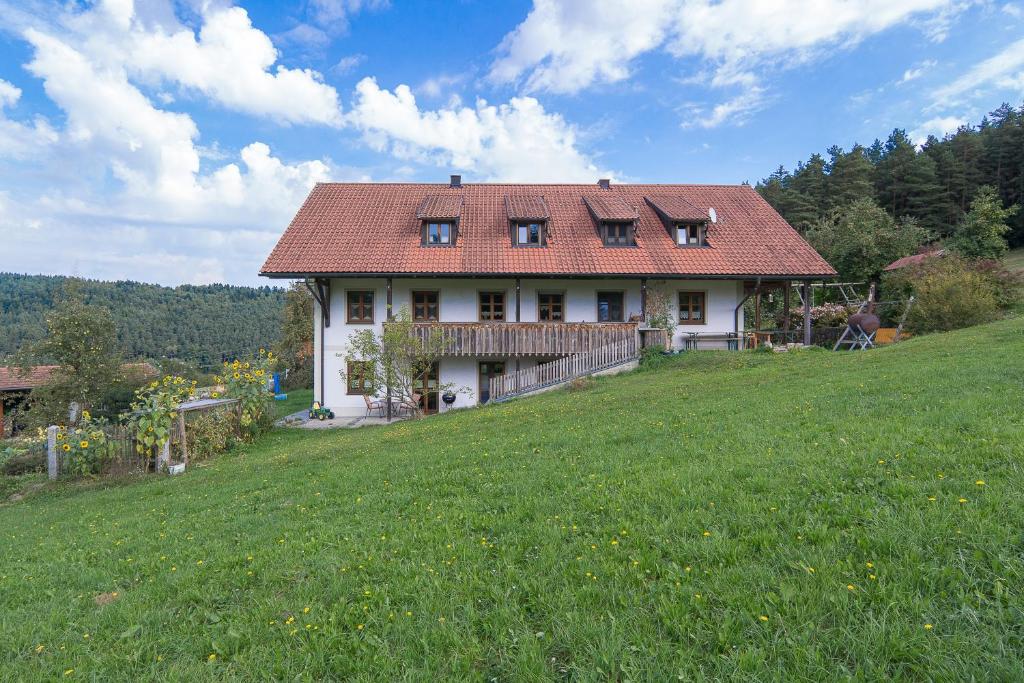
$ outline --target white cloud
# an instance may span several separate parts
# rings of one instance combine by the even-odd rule
[[[21,89],[0,78],[0,158],[23,159],[42,153],[45,149],[57,141],[58,137],[57,133],[45,118],[37,116],[32,125],[9,119],[4,109],[15,106],[22,95]]]
[[[376,150],[389,152],[397,157],[474,172],[481,180],[508,181],[594,181],[597,177],[611,175],[606,171],[600,171],[594,163],[576,148],[577,131],[559,115],[547,112],[536,99],[529,97],[512,98],[509,103],[495,106],[478,99],[474,107],[460,106],[421,111],[410,88],[401,84],[392,91],[380,88],[374,79],[366,78],[359,82],[347,120],[362,132],[367,143]]]
[[[737,125],[742,125],[747,122],[752,115],[767,106],[770,99],[766,92],[765,88],[758,86],[751,86],[735,97],[715,105],[711,109],[709,113],[704,106],[692,104],[683,107],[685,115],[681,125],[685,128],[699,127],[704,128],[713,128],[728,122]]]
[[[365,62],[367,58],[365,54],[358,53],[356,54],[341,57],[332,69],[336,74],[346,74],[352,71],[360,65]]]
[[[1017,91],[1017,93],[1024,93],[1024,39],[1020,39],[1005,48],[997,54],[975,65],[962,75],[946,85],[939,88],[933,94],[934,107],[944,107],[949,102],[981,90],[986,87]]]
[[[505,83],[521,83],[526,92],[545,91],[570,94],[600,83],[614,83],[628,78],[638,57],[658,49],[679,58],[697,59],[691,81],[715,88],[733,87],[744,90],[713,108],[721,114],[708,117],[708,122],[723,123],[732,119],[729,114],[749,114],[764,97],[762,72],[769,67],[791,66],[819,58],[829,49],[849,47],[867,37],[916,18],[943,17],[946,21],[960,6],[952,0],[792,0],[765,2],[758,0],[618,0],[611,2],[536,0],[527,18],[503,39],[489,75],[492,80]]]
[[[962,126],[967,124],[966,118],[957,116],[945,116],[932,118],[922,123],[908,134],[914,144],[919,146],[925,143],[929,135],[933,135],[940,139],[948,133],[952,133]]]
[[[897,85],[903,84],[920,78],[925,72],[935,67],[937,64],[937,60],[926,60],[903,72],[902,78],[897,83]]]

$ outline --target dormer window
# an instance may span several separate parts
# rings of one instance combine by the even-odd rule
[[[696,223],[679,223],[675,225],[676,241],[677,246],[705,246],[705,225]]]
[[[535,195],[508,195],[504,197],[512,247],[541,247],[546,246],[549,240],[548,222],[550,217],[547,205],[543,196]]]
[[[418,208],[416,216],[421,222],[421,242],[422,246],[441,247],[448,247],[456,245],[458,234],[458,227],[463,198],[460,194],[438,194],[426,196]]]
[[[429,222],[425,224],[425,232],[426,244],[435,246],[450,245],[452,241],[452,224],[447,222]]]
[[[514,225],[513,233],[515,237],[515,244],[518,246],[542,246],[544,243],[544,222],[519,222]]]
[[[602,223],[602,238],[605,246],[615,247],[634,246],[635,242],[633,233],[634,229],[633,223],[610,223]]]

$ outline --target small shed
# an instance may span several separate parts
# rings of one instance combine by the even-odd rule
[[[27,399],[32,389],[41,386],[47,382],[52,374],[59,366],[53,365],[41,365],[23,369],[15,366],[9,367],[0,367],[0,439],[10,432],[12,436],[17,427],[14,423],[8,424],[5,420],[5,414],[21,407]]]

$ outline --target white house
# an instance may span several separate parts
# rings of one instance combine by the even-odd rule
[[[262,275],[274,278],[304,278],[319,302],[315,312],[315,397],[340,415],[362,414],[366,408],[358,373],[346,367],[347,342],[354,331],[371,327],[379,332],[391,314],[405,307],[422,329],[441,330],[451,341],[433,374],[422,379],[423,406],[428,413],[445,408],[433,387],[448,382],[470,389],[456,398],[455,408],[489,400],[489,390],[529,390],[575,361],[575,368],[610,365],[635,358],[641,345],[655,336],[644,332],[653,302],[667,302],[676,325],[670,344],[675,348],[733,348],[743,327],[742,304],[751,294],[767,287],[834,277],[834,271],[750,186],[620,185],[602,181],[595,185],[462,184],[457,175],[448,184],[336,183],[317,184],[263,266]]]

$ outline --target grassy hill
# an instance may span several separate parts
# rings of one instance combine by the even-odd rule
[[[1024,247],[1021,248],[1013,249],[1004,257],[1004,261],[1008,269],[1016,272],[1020,272],[1024,271]]]
[[[279,337],[285,290],[279,288],[220,285],[166,287],[128,281],[110,282],[74,279],[84,301],[110,308],[117,329],[119,341],[129,359],[156,359],[167,357],[193,361],[207,369],[219,366],[223,356],[238,357],[251,355],[259,347],[272,345]],[[71,278],[0,273],[0,360],[16,351],[23,345],[43,337],[46,332],[45,317]]]
[[[701,677],[1022,680],[1024,643],[1024,469],[1024,320],[1016,319],[864,353],[690,353],[661,369],[600,380],[593,387],[379,428],[333,432],[277,430],[260,442],[175,478],[154,478],[129,486],[63,486],[0,508],[0,674],[8,680],[68,677],[130,679],[481,679],[690,680]]]

